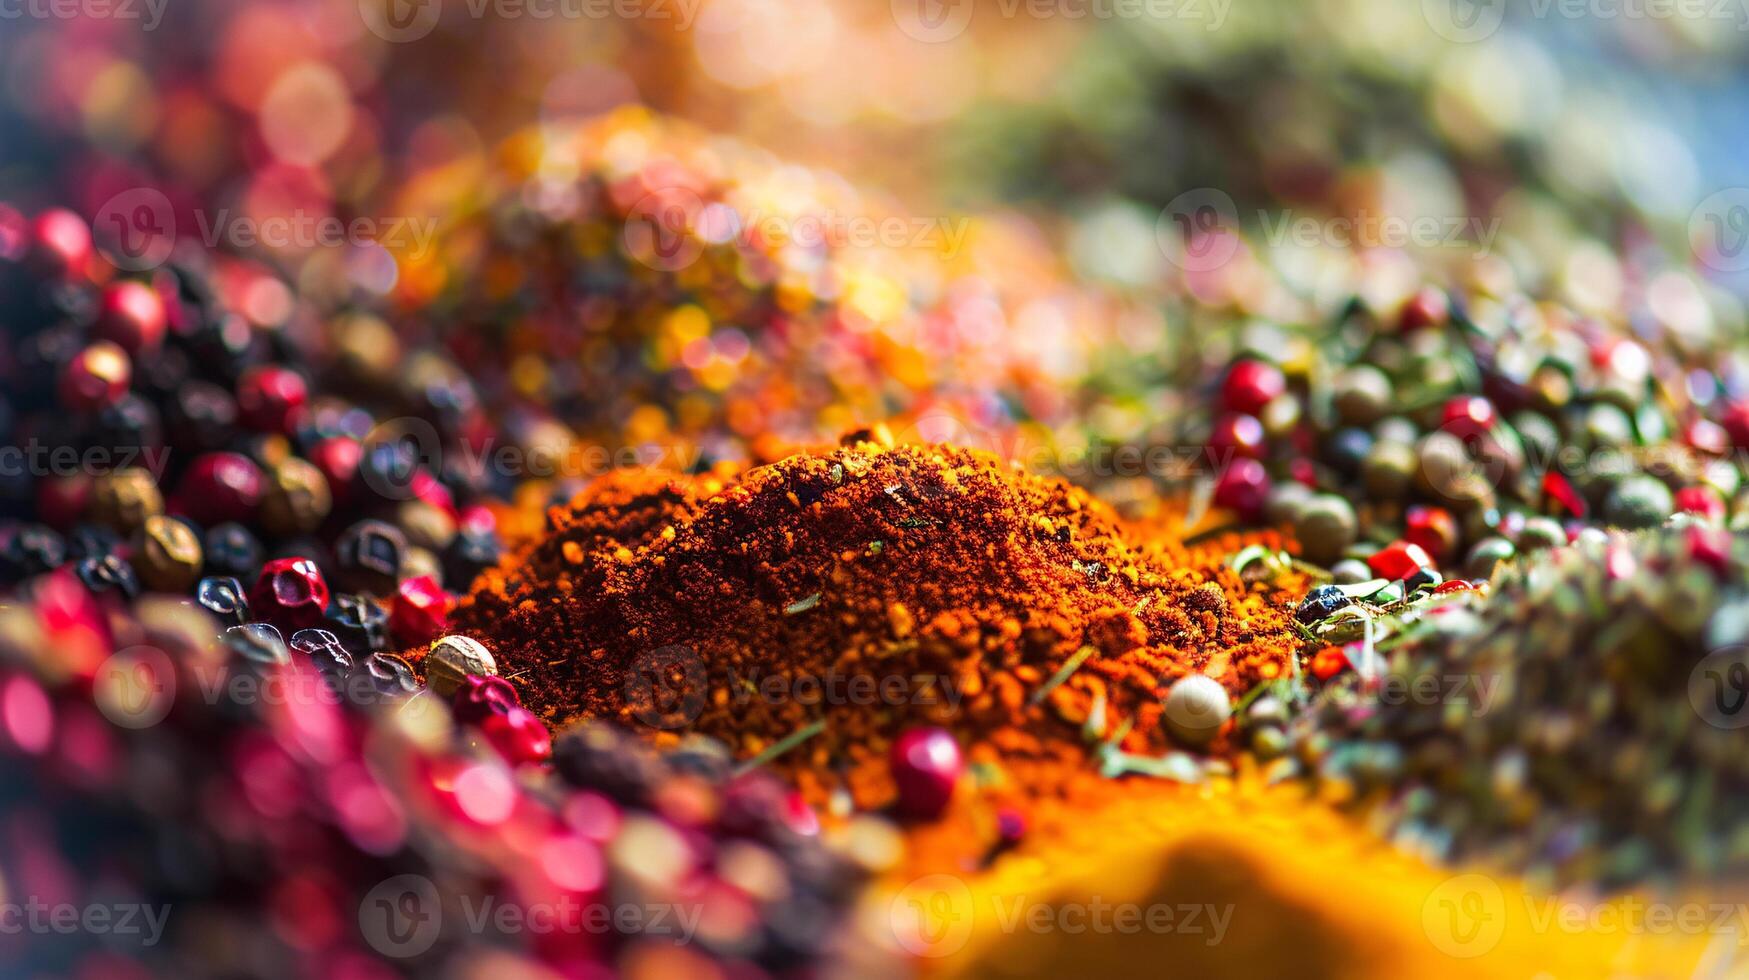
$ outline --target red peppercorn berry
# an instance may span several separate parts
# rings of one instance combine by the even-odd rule
[[[916,819],[931,820],[938,818],[946,811],[964,767],[960,749],[949,732],[939,727],[913,728],[900,735],[891,748],[889,763],[897,791],[897,806],[902,814]]]
[[[1676,507],[1679,512],[1691,514],[1713,523],[1723,522],[1726,512],[1726,504],[1719,492],[1711,486],[1697,485],[1680,489],[1674,494]]]
[[[1399,319],[1399,326],[1402,331],[1407,332],[1430,327],[1442,327],[1448,322],[1450,314],[1450,302],[1446,292],[1435,287],[1423,287],[1402,308]]]
[[[1433,567],[1434,562],[1421,546],[1404,541],[1397,541],[1373,554],[1367,560],[1368,566],[1380,577],[1392,580],[1404,580],[1423,568]]]
[[[1255,416],[1235,412],[1222,415],[1214,421],[1209,438],[1208,445],[1216,465],[1222,465],[1235,457],[1262,458],[1265,446],[1265,434],[1263,425]]]
[[[1439,506],[1413,505],[1406,511],[1404,539],[1411,544],[1417,545],[1438,561],[1450,560],[1457,545],[1459,533],[1456,521],[1448,510]]]
[[[1691,527],[1685,533],[1691,559],[1710,567],[1719,577],[1728,577],[1730,573],[1730,557],[1733,538],[1729,532],[1721,528]]]
[[[465,724],[479,724],[489,715],[503,713],[520,705],[518,692],[510,682],[501,677],[493,675],[470,675],[463,680],[451,699],[452,712],[457,720]]]
[[[1466,441],[1480,438],[1490,433],[1496,424],[1497,414],[1492,403],[1485,397],[1473,395],[1455,397],[1446,402],[1442,412],[1442,429]]]
[[[1729,403],[1722,411],[1718,421],[1728,434],[1731,444],[1737,449],[1749,449],[1749,401]]]
[[[405,579],[398,585],[390,612],[390,630],[397,640],[409,646],[429,643],[448,631],[448,617],[454,603],[453,597],[428,574]]]
[[[1215,505],[1236,511],[1244,521],[1254,521],[1260,516],[1270,487],[1270,480],[1262,463],[1252,459],[1242,458],[1235,460],[1223,470],[1217,478],[1214,493]]]
[[[38,269],[47,275],[59,277],[83,272],[92,254],[92,238],[90,229],[84,220],[72,211],[57,208],[44,211],[35,218],[31,225],[32,258]]]
[[[205,526],[229,522],[246,523],[252,518],[264,495],[265,479],[259,467],[249,457],[236,453],[209,453],[196,458],[180,480],[173,501],[172,511],[184,514]]]
[[[265,365],[249,369],[238,381],[236,396],[240,419],[244,425],[258,432],[273,433],[288,433],[294,413],[305,405],[308,395],[307,385],[303,377],[295,371],[275,365]]]
[[[112,285],[104,292],[95,332],[98,337],[116,343],[131,355],[155,352],[161,345],[168,328],[168,314],[162,297],[150,285],[127,279]]]
[[[1222,400],[1224,407],[1230,411],[1259,416],[1268,403],[1286,391],[1285,377],[1276,366],[1257,360],[1241,360],[1231,366],[1223,383]]]
[[[317,565],[309,559],[293,557],[271,560],[264,565],[249,598],[251,615],[276,626],[284,633],[321,626],[330,595],[328,587]]]
[[[1312,674],[1320,681],[1328,681],[1350,667],[1347,658],[1339,647],[1328,646],[1321,649],[1314,655],[1309,667]]]
[[[113,342],[100,340],[93,343],[73,357],[64,368],[60,378],[59,396],[66,407],[79,413],[90,413],[119,402],[127,393],[132,376],[131,362],[125,350]]]
[[[510,705],[503,711],[488,713],[478,724],[479,729],[493,747],[512,764],[537,763],[551,758],[552,744],[550,732],[534,713],[518,705]]]

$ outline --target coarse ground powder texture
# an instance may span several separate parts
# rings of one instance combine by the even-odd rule
[[[1297,644],[1288,613],[1293,590],[1245,583],[1212,553],[1189,551],[1164,534],[1143,534],[1085,492],[1061,481],[1032,476],[979,451],[855,440],[828,452],[802,454],[736,474],[726,468],[683,478],[646,471],[615,472],[548,515],[548,533],[481,577],[457,614],[459,627],[487,642],[527,703],[556,727],[583,717],[605,717],[664,738],[695,730],[720,738],[745,759],[823,720],[824,727],[777,760],[812,796],[845,786],[859,805],[879,805],[892,795],[883,756],[892,737],[911,724],[942,724],[956,732],[985,784],[1040,784],[1043,770],[1087,769],[1086,722],[1096,703],[1105,706],[1102,733],[1131,722],[1124,749],[1157,754],[1173,747],[1161,724],[1161,698],[1174,679],[1194,671],[1212,675],[1236,697],[1260,681],[1287,674]],[[1072,658],[1082,661],[1065,682],[1049,683]]]

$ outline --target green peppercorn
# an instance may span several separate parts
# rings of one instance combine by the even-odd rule
[[[1273,484],[1264,501],[1263,515],[1265,522],[1272,525],[1282,525],[1291,524],[1296,518],[1299,511],[1313,495],[1312,489],[1304,484],[1294,480],[1289,480]]]
[[[1250,742],[1252,750],[1258,758],[1266,761],[1278,758],[1286,752],[1289,746],[1288,738],[1281,729],[1272,725],[1257,728],[1252,734]]]
[[[1657,526],[1670,516],[1675,507],[1672,493],[1665,483],[1647,474],[1636,474],[1627,477],[1617,484],[1604,501],[1602,516],[1607,523],[1629,529],[1641,529]]]
[[[1464,573],[1466,577],[1475,580],[1486,580],[1491,578],[1498,565],[1502,562],[1511,560],[1516,555],[1516,550],[1511,542],[1502,537],[1495,536],[1481,539],[1470,550],[1464,562]]]
[[[200,540],[191,527],[182,521],[163,515],[158,515],[147,519],[140,530],[135,549],[134,564],[139,577],[146,588],[160,592],[179,593],[188,591],[200,577],[204,558]]]
[[[1416,451],[1408,444],[1392,440],[1379,440],[1373,447],[1362,465],[1362,478],[1368,493],[1378,498],[1391,500],[1400,499],[1407,495],[1417,467]]]
[[[1352,425],[1369,426],[1393,408],[1393,391],[1390,379],[1381,369],[1369,364],[1359,364],[1344,370],[1335,380],[1332,404],[1342,421]]]
[[[1356,539],[1358,532],[1357,520],[1353,509],[1346,499],[1332,494],[1321,494],[1313,497],[1302,506],[1294,521],[1294,533],[1307,560],[1320,565],[1330,565],[1341,559],[1344,552]]]
[[[1524,526],[1517,535],[1516,546],[1519,552],[1528,553],[1563,546],[1568,543],[1566,532],[1559,522],[1549,517],[1539,516],[1527,519]]]
[[[1331,570],[1335,583],[1341,585],[1350,585],[1368,581],[1373,577],[1371,570],[1364,562],[1356,559],[1345,559],[1332,566]]]

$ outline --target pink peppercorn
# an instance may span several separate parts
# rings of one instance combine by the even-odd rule
[[[162,297],[150,285],[127,279],[110,286],[103,295],[95,335],[116,343],[133,356],[154,352],[160,347],[168,328],[168,313]]]
[[[452,712],[457,720],[465,724],[479,724],[488,716],[507,712],[512,708],[520,706],[519,696],[514,686],[502,677],[493,676],[468,675],[451,698]]]
[[[93,412],[118,402],[127,393],[132,377],[132,364],[125,350],[113,342],[101,340],[91,344],[72,358],[63,369],[59,382],[59,394],[64,406],[76,412]]]
[[[1222,401],[1227,410],[1259,417],[1268,403],[1286,391],[1285,376],[1274,366],[1258,360],[1241,360],[1232,365],[1223,383]]]
[[[550,758],[552,747],[551,735],[545,726],[533,712],[520,706],[510,705],[505,711],[488,713],[478,724],[482,733],[497,751],[513,764],[534,763],[542,762]]]
[[[1678,511],[1694,515],[1710,522],[1722,522],[1726,514],[1725,502],[1717,490],[1704,484],[1682,488],[1675,493],[1674,500]]]
[[[196,458],[178,483],[173,509],[207,526],[227,522],[247,522],[252,518],[264,495],[264,477],[259,467],[247,457],[237,453],[209,453]]]
[[[924,820],[938,819],[947,809],[964,767],[960,749],[949,732],[937,726],[907,730],[893,743],[889,761],[897,792],[898,809],[906,816]]]
[[[264,565],[249,598],[251,614],[257,619],[266,621],[279,628],[282,633],[321,626],[330,595],[329,589],[317,565],[308,558],[293,557],[271,560]]]
[[[408,645],[426,644],[448,631],[448,617],[454,603],[453,597],[439,585],[431,575],[423,575],[404,580],[399,585],[392,603],[390,617],[390,628],[396,639]]]
[[[1493,405],[1487,398],[1479,396],[1458,396],[1447,401],[1442,411],[1442,429],[1466,441],[1483,437],[1493,430],[1497,420],[1497,414]]]
[[[273,364],[248,369],[238,381],[236,398],[241,422],[257,432],[274,433],[288,433],[294,414],[306,404],[308,393],[304,378],[294,371]]]
[[[1227,413],[1216,419],[1211,429],[1208,445],[1213,455],[1213,461],[1218,465],[1226,462],[1235,457],[1260,458],[1264,452],[1265,435],[1262,423],[1254,416],[1241,413]]]
[[[1244,520],[1255,521],[1261,513],[1270,487],[1270,481],[1263,464],[1256,460],[1245,458],[1235,460],[1222,471],[1217,479],[1214,492],[1214,502],[1218,506],[1236,511]]]

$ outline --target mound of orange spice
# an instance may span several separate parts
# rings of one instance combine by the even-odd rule
[[[1036,787],[1042,771],[1085,768],[1088,713],[1106,715],[1105,731],[1130,723],[1122,748],[1148,754],[1172,748],[1159,719],[1162,695],[1174,680],[1192,671],[1215,677],[1235,696],[1289,670],[1296,645],[1286,596],[1244,582],[1211,554],[1193,553],[1164,535],[1143,533],[1082,489],[1028,474],[985,453],[946,447],[893,446],[854,436],[832,451],[802,454],[737,473],[725,467],[694,477],[625,470],[604,478],[547,516],[547,532],[478,580],[456,616],[459,627],[487,642],[527,703],[556,727],[583,717],[610,718],[668,740],[690,730],[718,737],[744,758],[785,746],[775,761],[815,799],[844,787],[859,806],[879,806],[891,795],[884,756],[891,738],[914,724],[939,724],[954,730],[972,761]]]

